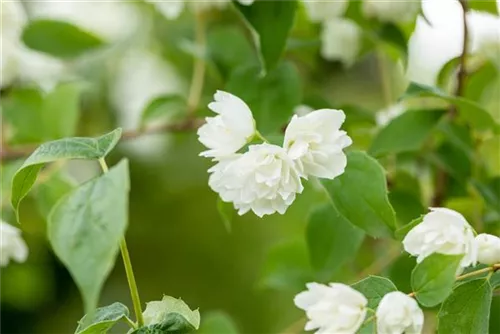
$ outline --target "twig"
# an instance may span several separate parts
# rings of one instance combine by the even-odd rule
[[[139,137],[156,134],[186,132],[197,129],[199,127],[204,123],[203,119],[196,118],[192,119],[188,119],[182,122],[159,125],[147,127],[143,129],[125,131],[122,135],[121,141],[125,141],[132,140]],[[2,147],[0,158],[2,162],[14,160],[28,156],[39,146],[37,145],[30,145],[14,148],[8,148]]]
[[[199,50],[201,54],[196,56],[193,70],[191,84],[187,103],[189,116],[193,116],[195,113],[200,101],[203,89],[206,66],[205,59],[206,42],[205,29],[205,23],[204,18],[202,13],[197,13],[195,17],[195,31],[196,45]]]

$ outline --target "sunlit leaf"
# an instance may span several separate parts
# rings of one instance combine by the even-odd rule
[[[129,316],[129,311],[127,307],[121,303],[116,302],[112,304],[104,307],[97,308],[93,314],[91,319],[87,319],[87,316],[85,316],[80,320],[77,328],[75,334],[102,334],[106,333],[119,321],[123,318]]]

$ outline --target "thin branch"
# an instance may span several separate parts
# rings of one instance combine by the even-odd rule
[[[187,105],[188,105],[188,112],[190,116],[193,116],[199,104],[201,97],[203,89],[206,66],[205,59],[206,46],[205,23],[204,18],[202,13],[196,13],[195,20],[195,31],[196,45],[199,50],[201,54],[197,55],[195,59]]]

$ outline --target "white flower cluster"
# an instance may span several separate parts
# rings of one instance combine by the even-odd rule
[[[260,217],[277,212],[283,214],[303,189],[301,178],[312,176],[332,179],[343,173],[347,162],[343,149],[352,143],[350,137],[340,128],[346,117],[342,110],[324,109],[313,111],[303,116],[294,115],[286,129],[283,147],[267,143],[250,145],[245,153],[236,153],[257,136],[256,125],[249,107],[239,98],[227,92],[217,91],[212,102],[207,106],[218,115],[206,118],[206,122],[198,131],[199,141],[209,149],[200,155],[218,162],[210,170],[209,186],[226,202],[231,202],[241,215],[251,210]]]
[[[11,259],[17,262],[24,262],[28,255],[28,249],[25,243],[20,234],[20,230],[7,223],[3,221],[0,221],[0,267],[4,267],[8,265]]]
[[[185,7],[189,5],[189,8],[195,12],[200,12],[212,9],[214,8],[219,9],[225,8],[232,0],[180,0],[168,1],[150,0],[146,0],[146,2],[152,3],[162,15],[168,19],[175,19],[179,17]],[[238,0],[238,2],[244,5],[251,5],[255,0]]]
[[[445,208],[431,208],[431,212],[425,215],[422,222],[413,228],[405,237],[403,241],[404,249],[413,256],[417,256],[417,263],[421,262],[425,258],[434,253],[450,255],[464,255],[460,263],[459,272],[470,265],[474,265],[478,262],[485,264],[492,264],[500,262],[500,238],[487,234],[481,234],[475,237],[475,233],[473,229],[461,214],[453,210]]]
[[[377,19],[382,22],[401,23],[407,22],[415,19],[421,9],[421,5],[420,1],[396,0],[389,1],[371,0],[364,0],[362,9],[365,16],[371,18]]]
[[[338,283],[333,283],[326,285],[315,283],[307,283],[308,290],[300,293],[296,296],[294,301],[297,307],[304,309],[309,320],[305,326],[305,330],[317,330],[316,333],[355,334],[366,319],[368,301],[362,293],[346,285]],[[376,324],[378,333],[391,334],[407,333],[416,334],[421,333],[424,321],[424,316],[416,301],[402,292],[394,291],[385,295],[381,300],[376,311]]]

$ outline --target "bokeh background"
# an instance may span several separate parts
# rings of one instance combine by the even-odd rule
[[[146,135],[120,144],[108,159],[110,166],[126,156],[130,161],[131,173],[130,217],[127,239],[142,301],[159,300],[163,294],[180,297],[202,313],[202,333],[228,333],[236,329],[239,333],[300,333],[302,312],[293,306],[293,297],[314,275],[309,263],[305,235],[307,219],[312,207],[327,200],[312,182],[283,216],[277,214],[260,219],[251,213],[241,217],[234,213],[228,224],[217,211],[217,196],[207,185],[209,161],[197,155],[203,150],[194,131]],[[79,104],[79,116],[76,133],[83,136],[99,135],[119,126],[127,130],[139,129],[142,112],[156,97],[173,94],[186,98],[189,94],[193,65],[201,56],[207,64],[200,104],[195,112],[199,116],[210,115],[206,106],[216,90],[231,87],[231,77],[237,66],[259,64],[251,34],[231,3],[203,10],[206,51],[199,48],[195,31],[198,12],[187,7],[178,18],[169,19],[156,4],[137,1],[71,2],[19,2],[22,13],[6,10],[8,4],[2,2],[2,94],[6,101],[18,87],[36,87],[46,93],[62,82],[77,81],[85,84]],[[311,23],[301,3],[284,57],[297,70],[299,87],[292,101],[314,107],[343,107],[347,115],[346,129],[353,138],[355,149],[366,149],[387,115],[387,108],[394,106],[410,80],[433,85],[441,67],[460,52],[462,42],[459,9],[453,1],[424,1],[424,10],[432,27],[421,17],[414,23],[401,27],[409,41],[407,62],[397,61],[389,53],[372,46],[361,51],[352,66],[323,59],[320,54],[319,24]],[[69,274],[50,250],[45,231],[46,199],[51,190],[40,188],[21,205],[22,231],[31,253],[25,264],[14,263],[1,270],[1,333],[72,333],[83,312],[80,296]],[[106,49],[71,60],[63,60],[31,50],[21,43],[9,49],[7,31],[17,23],[21,30],[29,21],[41,18],[56,19],[71,23],[107,41]],[[397,243],[370,239],[365,241],[359,253],[350,262],[341,264],[329,280],[350,282],[379,270],[392,278],[401,289],[409,290],[409,272],[414,262],[401,252]],[[101,295],[101,306],[118,301],[131,305],[122,263],[119,257]],[[425,168],[411,178],[419,180],[422,201],[409,205],[404,196],[392,195],[391,200],[407,210],[403,219],[419,216],[431,196],[428,185],[432,177]],[[9,204],[11,176],[23,160],[10,160],[2,164],[2,219],[14,224],[15,218]],[[82,182],[100,173],[97,164],[77,161],[58,166],[57,177],[62,173],[76,182]],[[17,120],[4,115],[2,130],[4,145],[31,145],[29,138],[19,139],[15,126],[38,125],[26,115]],[[489,165],[492,176],[500,175],[500,146],[498,137],[481,146],[480,155]],[[481,98],[496,119],[500,120],[498,77]],[[469,218],[485,205],[477,198],[460,197],[448,205],[459,209]],[[148,125],[176,121],[185,110],[171,107],[168,112],[162,111]],[[500,314],[500,301],[496,296],[492,314]],[[500,332],[499,317],[491,317],[492,325]],[[397,261],[391,267],[379,262],[380,258]],[[411,180],[404,185],[412,188]]]

